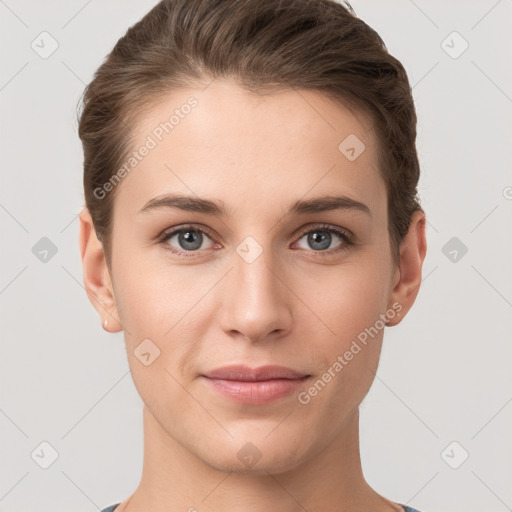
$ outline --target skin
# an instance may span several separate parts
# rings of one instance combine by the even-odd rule
[[[193,95],[199,103],[118,185],[113,214],[112,269],[108,267],[87,209],[80,216],[80,240],[84,282],[89,298],[112,333],[123,330],[132,379],[143,401],[144,455],[142,478],[126,509],[126,500],[115,511],[250,511],[388,511],[404,509],[375,492],[363,477],[359,449],[359,405],[369,390],[378,367],[384,328],[307,404],[299,403],[296,393],[265,405],[243,405],[210,390],[199,374],[229,364],[280,364],[313,376],[300,390],[307,390],[351,345],[352,341],[397,303],[402,311],[386,324],[393,327],[404,318],[418,294],[426,248],[424,211],[416,212],[400,249],[400,267],[393,264],[389,242],[386,188],[377,170],[376,146],[370,121],[312,91],[285,90],[265,95],[250,94],[229,80],[214,80],[209,86],[171,92],[144,113],[137,124],[135,147],[139,147],[156,126]],[[164,207],[139,213],[150,199],[170,192],[224,202],[225,217]],[[298,200],[342,194],[367,205],[372,215],[356,210],[336,210],[316,213],[285,215],[288,206]],[[176,234],[160,244],[156,236],[165,229],[189,223],[207,230],[201,246],[189,257],[173,253],[168,247],[187,252]],[[353,246],[333,233],[327,250],[308,240],[307,233],[323,233],[320,224],[351,230]],[[337,148],[349,134],[355,134],[367,147],[355,161],[349,161]],[[146,367],[133,352],[146,337],[160,349],[160,356]],[[235,251],[248,235],[255,239],[263,252],[250,264]],[[261,459],[249,468],[236,454],[249,441],[260,451]]]

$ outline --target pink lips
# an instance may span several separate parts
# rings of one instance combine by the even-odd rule
[[[288,395],[297,389],[310,376],[282,366],[263,366],[255,369],[242,365],[232,365],[210,371],[203,375],[207,384],[216,391],[236,401],[247,404],[261,404],[268,403]]]

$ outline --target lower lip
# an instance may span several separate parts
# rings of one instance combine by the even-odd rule
[[[205,377],[207,384],[216,391],[238,402],[248,404],[262,404],[269,403],[289,395],[298,389],[308,377],[307,376],[299,379],[276,379],[261,381],[238,381],[218,379]]]

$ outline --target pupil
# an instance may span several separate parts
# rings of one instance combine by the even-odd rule
[[[331,234],[327,232],[314,232],[308,236],[310,244],[311,243],[313,248],[320,249],[325,249],[329,247],[331,240]],[[320,246],[315,247],[313,244],[320,243]],[[320,236],[319,233],[323,233]]]
[[[188,230],[181,233],[179,239],[180,243],[182,247],[189,250],[198,249],[201,245],[201,241],[197,231]]]

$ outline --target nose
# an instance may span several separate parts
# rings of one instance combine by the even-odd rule
[[[235,252],[233,256],[233,267],[226,277],[222,292],[224,297],[220,313],[221,328],[231,337],[245,338],[253,342],[263,341],[270,338],[274,339],[283,336],[290,331],[293,321],[291,306],[290,302],[293,295],[287,286],[285,277],[272,257],[272,251],[266,247],[261,254],[253,261],[246,259]]]

